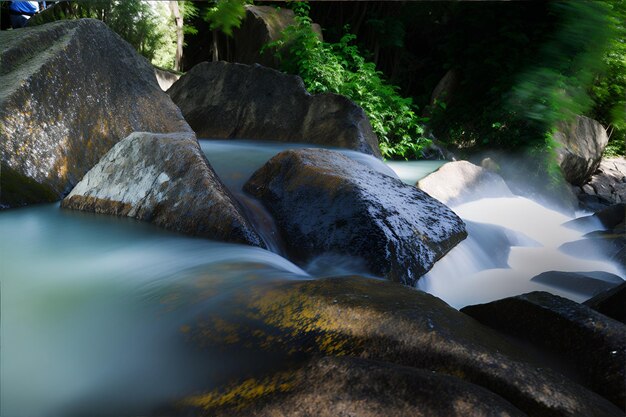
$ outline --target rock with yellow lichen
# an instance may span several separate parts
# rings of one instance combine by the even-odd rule
[[[184,335],[191,343],[204,348],[247,349],[285,355],[284,363],[304,357],[354,357],[385,362],[381,365],[354,365],[350,362],[332,362],[314,370],[282,371],[275,375],[261,375],[227,387],[189,397],[182,402],[183,408],[196,410],[186,415],[268,415],[318,415],[341,415],[341,410],[358,416],[367,402],[383,415],[401,415],[399,410],[424,415],[495,415],[468,412],[469,408],[507,412],[514,416],[516,411],[535,416],[622,416],[619,408],[597,394],[569,379],[557,370],[546,367],[544,360],[431,295],[391,282],[358,277],[343,277],[306,281],[280,281],[239,289],[225,298],[220,294],[213,296],[209,288],[191,292],[183,287],[175,299],[196,305],[208,295],[212,308],[185,325]],[[413,395],[417,397],[432,395],[434,403],[416,404],[407,400]],[[385,386],[383,380],[395,374],[402,375]],[[227,306],[232,313],[225,317],[220,314]],[[297,403],[303,408],[300,414],[293,408]],[[459,405],[458,411],[449,409],[451,403]],[[468,396],[461,399],[457,394],[464,390]],[[226,303],[223,310],[213,302]],[[414,377],[420,384],[407,384]],[[378,384],[368,391],[364,388],[373,384]],[[231,410],[248,410],[240,414]],[[379,375],[369,380],[371,373]],[[389,402],[389,410],[382,406]]]
[[[264,247],[263,242],[247,219],[239,205],[219,179],[208,163],[193,133],[159,134],[136,132],[119,142],[91,169],[62,202],[64,208],[131,217],[153,223],[164,228],[187,234],[228,242],[246,244]]]
[[[181,400],[177,407],[190,413],[185,415],[238,416],[299,416],[334,417],[339,416],[384,417],[463,417],[467,416],[502,417],[527,416],[501,397],[485,389],[452,376],[381,362],[352,358],[327,357],[312,361],[309,365],[290,373],[282,372],[263,379],[249,379],[221,391],[209,392]]]
[[[375,171],[337,152],[323,149],[303,149],[283,152],[274,157],[253,175],[243,189],[259,199],[274,217],[292,259],[303,263],[316,256],[327,253],[350,256],[362,259],[370,273],[407,284],[412,285],[452,248],[467,236],[465,224],[453,211],[424,192],[397,179]]]
[[[180,111],[158,85],[151,64],[103,23],[92,19],[79,19],[54,22],[40,26],[0,32],[0,146],[3,171],[10,171],[12,175],[0,175],[0,206],[17,206],[62,198],[113,145],[134,131],[169,132],[191,132]],[[24,189],[18,185],[33,181],[41,186]]]

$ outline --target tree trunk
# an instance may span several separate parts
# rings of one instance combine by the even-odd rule
[[[213,29],[212,34],[212,61],[215,62],[219,61],[218,42],[218,31]]]
[[[174,70],[179,71],[181,70],[181,66],[183,51],[184,36],[183,27],[183,17],[180,12],[179,6],[177,1],[169,1],[169,5],[171,13],[176,25],[177,46],[174,66]]]

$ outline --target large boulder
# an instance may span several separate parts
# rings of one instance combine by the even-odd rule
[[[395,412],[397,402],[408,402],[406,410],[427,415],[456,415],[448,405],[459,404],[458,414],[483,415],[463,408],[459,402],[459,390],[467,389],[468,400],[479,410],[495,409],[513,411],[496,400],[498,396],[530,416],[622,416],[621,411],[605,399],[565,377],[523,345],[518,345],[449,306],[437,297],[389,281],[356,277],[339,277],[314,280],[278,280],[263,284],[240,286],[225,295],[213,279],[202,280],[195,285],[182,283],[170,289],[166,308],[182,308],[193,304],[195,313],[181,328],[191,344],[211,352],[239,350],[274,358],[279,367],[270,364],[255,374],[256,381],[194,397],[186,405],[196,405],[196,411],[185,415],[215,415],[214,410],[221,405],[238,405],[237,400],[246,399],[262,407],[267,393],[285,394],[289,404],[308,388],[272,377],[275,372],[284,370],[296,361],[306,361],[319,355],[362,358],[388,363],[352,366],[338,362],[324,369],[336,371],[338,375],[307,373],[312,395],[321,394],[324,382],[335,389],[336,396],[329,397],[323,416],[345,407],[359,411],[357,401],[366,385],[372,387],[365,398],[384,415]],[[408,400],[413,396],[423,399],[421,406]],[[317,404],[308,400],[303,402],[305,407]],[[263,382],[263,375],[269,375],[270,384]],[[401,366],[416,368],[409,371]],[[274,401],[272,407],[281,407]],[[225,309],[232,313],[224,316]]]
[[[412,285],[432,267],[434,263],[467,236],[465,225],[457,215],[444,205],[416,188],[404,183],[400,180],[375,171],[336,152],[322,149],[302,149],[282,152],[274,157],[254,174],[243,189],[258,198],[274,217],[291,256],[296,261],[305,262],[317,255],[328,253],[352,256],[362,259],[371,273],[399,282]]]
[[[601,160],[602,154],[608,142],[608,136],[603,126],[598,122],[584,116],[577,116],[571,123],[562,125],[559,130],[554,135],[555,141],[560,145],[557,149],[558,159],[560,166],[566,180],[572,184],[577,185],[582,185],[595,172],[599,165]]]
[[[533,292],[485,304],[465,307],[462,311],[487,325],[506,333],[526,340],[540,347],[559,355],[562,360],[566,360],[580,375],[582,381],[595,391],[601,394],[624,410],[626,405],[626,325],[603,315],[582,304],[544,292]]]
[[[238,204],[231,196],[209,165],[193,133],[158,134],[140,132],[131,134],[112,148],[95,167],[91,169],[62,202],[64,208],[130,217],[149,222],[173,231],[229,242],[263,246],[261,239],[242,213]]]
[[[178,109],[157,84],[152,66],[129,45],[103,23],[94,19],[68,20],[24,29],[0,32],[0,142],[2,170],[10,171],[13,175],[2,178],[0,203],[8,207],[59,199],[68,192],[82,177],[113,145],[134,131],[173,132],[192,132]],[[42,186],[40,192],[23,192],[14,182],[29,182],[30,179]]]
[[[278,40],[283,30],[290,25],[295,23],[293,10],[286,8],[278,8],[270,6],[247,5],[245,17],[239,28],[235,28],[231,38],[218,38],[228,43],[228,48],[224,45],[217,45],[225,54],[228,61],[246,64],[253,64],[257,63],[267,67],[279,69],[279,62],[270,49],[261,53],[262,48],[269,43]]]
[[[179,402],[178,408],[186,411],[183,415],[240,416],[283,416],[316,417],[355,416],[364,417],[406,417],[464,417],[469,415],[501,417],[527,416],[502,398],[485,389],[452,376],[444,375],[424,370],[381,362],[342,357],[324,357],[291,372],[282,372],[259,379],[249,379],[220,391],[209,392],[189,397]]]
[[[363,110],[345,97],[331,93],[312,95],[308,93],[299,77],[282,73],[275,70],[257,65],[247,65],[222,62],[205,62],[195,66],[168,90],[168,94],[181,109],[186,119],[200,138],[241,138],[306,143],[346,148],[380,156],[377,139]]]
[[[452,206],[483,198],[496,197],[509,197],[513,195],[503,179],[494,172],[466,161],[447,162],[437,170],[417,182],[416,186],[431,196],[447,205]]]

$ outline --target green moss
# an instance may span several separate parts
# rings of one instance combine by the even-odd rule
[[[51,188],[39,183],[33,179],[21,174],[4,164],[0,165],[0,204],[4,206],[15,207],[36,203],[53,202],[60,198]]]

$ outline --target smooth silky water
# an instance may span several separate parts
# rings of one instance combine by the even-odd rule
[[[220,243],[174,234],[134,220],[59,209],[55,204],[0,211],[1,369],[1,417],[120,416],[142,415],[198,389],[208,389],[254,370],[273,369],[282,358],[238,347],[226,351],[200,348],[186,341],[182,331],[201,311],[227,315],[223,300],[239,288],[276,280],[296,280],[364,272],[358,260],[327,255],[299,267],[279,255],[283,249],[270,217],[259,203],[240,192],[243,184],[256,169],[282,149],[311,146],[244,141],[201,141],[202,147],[217,173],[253,218],[273,252],[246,246]],[[475,201],[452,208],[467,221],[470,236],[443,259],[417,285],[457,307],[539,289],[550,291],[580,301],[586,297],[531,282],[530,278],[545,270],[605,271],[623,275],[614,264],[603,261],[588,261],[566,255],[557,250],[561,243],[579,239],[583,234],[560,226],[570,218],[518,197]],[[395,175],[389,166],[407,183],[412,183],[438,168],[443,162],[391,163],[387,166],[372,157],[344,150],[344,154],[389,175]],[[216,295],[201,303],[172,303],[172,294],[182,287],[195,292],[209,281]]]

